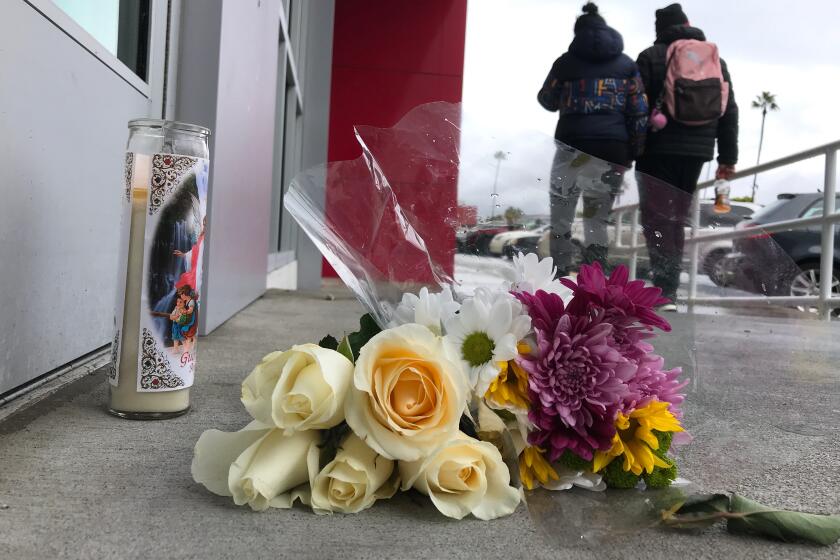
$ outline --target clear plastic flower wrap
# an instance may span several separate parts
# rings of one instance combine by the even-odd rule
[[[765,231],[746,220],[756,207],[734,203],[729,212],[717,213],[712,203],[656,179],[581,152],[540,133],[523,130],[494,130],[456,104],[434,103],[415,108],[391,128],[356,127],[360,159],[328,163],[297,175],[284,198],[286,207],[369,314],[358,333],[322,340],[319,346],[341,352],[355,368],[344,410],[347,422],[326,429],[322,442],[351,433],[354,443],[395,462],[393,477],[429,496],[443,514],[458,518],[470,513],[485,520],[512,512],[518,501],[510,488],[522,486],[532,519],[547,540],[559,546],[620,538],[660,524],[682,527],[726,518],[731,529],[759,530],[760,521],[773,526],[763,534],[828,541],[840,534],[840,520],[824,517],[816,523],[839,524],[819,536],[788,532],[782,521],[752,518],[785,506],[829,512],[840,508],[832,488],[838,462],[824,452],[839,443],[840,385],[823,349],[834,337],[833,323],[816,321],[808,305],[798,308],[776,304],[766,296],[788,295],[802,271]],[[499,449],[511,472],[500,474],[495,453],[481,470],[490,488],[480,496],[466,491],[476,470],[466,458],[489,453],[488,441]],[[696,492],[745,491],[773,505],[765,508],[734,495],[696,496]],[[800,484],[795,498],[778,494],[778,488]],[[464,414],[453,437],[454,414]],[[694,240],[693,235],[716,235],[712,241]],[[716,234],[737,230],[735,241]],[[326,471],[309,479],[322,486]],[[699,263],[697,275],[688,274],[691,261]],[[254,420],[271,424],[265,414]]]
[[[295,177],[285,204],[339,276],[382,327],[425,318],[470,351],[469,321],[494,325],[507,316],[483,290],[554,292],[569,306],[575,277],[591,298],[613,297],[596,293],[606,280],[600,269],[611,272],[617,286],[654,278],[682,300],[688,291],[708,297],[787,295],[801,268],[758,226],[751,237],[696,243],[691,240],[691,225],[699,217],[699,235],[751,227],[748,216],[755,208],[744,204],[720,215],[704,195],[695,209],[692,196],[659,180],[601,160],[532,131],[495,129],[472,118],[460,105],[435,103],[415,108],[391,128],[356,127],[362,155],[358,160],[329,163]],[[735,310],[708,302],[692,306],[691,313],[663,314],[655,308],[668,302],[653,293],[645,297],[625,290],[614,298],[646,298],[646,314],[624,333],[647,355],[633,367],[650,369],[649,388],[685,429],[674,433],[672,453],[685,477],[665,489],[601,490],[604,477],[571,476],[563,462],[578,443],[591,461],[590,452],[620,455],[610,463],[632,462],[609,442],[621,438],[624,446],[647,446],[629,431],[607,427],[599,443],[550,433],[530,448],[540,449],[525,468],[530,513],[548,538],[567,543],[582,537],[608,539],[661,522],[663,512],[694,491],[750,489],[753,476],[770,476],[771,484],[758,493],[773,497],[773,488],[797,479],[795,463],[806,458],[825,461],[812,445],[838,441],[838,427],[823,413],[840,409],[838,384],[817,349],[831,340],[830,325],[812,320],[809,310],[746,301]],[[478,357],[465,356],[476,395],[489,396],[489,384],[500,384],[498,366],[513,356],[496,355],[481,368]],[[590,387],[584,398],[570,386],[550,398],[570,398],[569,409],[588,401],[596,412],[610,405],[609,388]],[[520,391],[525,398],[540,399],[540,365],[535,360]],[[561,415],[566,426],[593,421],[585,406]],[[653,487],[644,463],[639,477],[616,466],[617,474],[631,474],[623,484]],[[507,324],[517,343],[535,344],[533,327],[519,333]],[[700,265],[697,279],[686,274],[695,245]],[[803,494],[793,503],[805,507],[819,495]],[[512,428],[524,466],[523,435]],[[555,279],[553,267],[571,277],[560,286]],[[623,299],[610,309],[633,315]],[[509,427],[512,407],[498,406]],[[619,412],[637,432],[640,420]],[[547,492],[538,488],[576,487],[570,492]],[[499,351],[503,340],[489,336],[489,346]],[[553,383],[548,365],[543,382]],[[517,299],[533,310],[527,296]],[[600,336],[578,330],[574,336]],[[450,309],[435,299],[455,302]],[[572,368],[574,359],[556,368]]]

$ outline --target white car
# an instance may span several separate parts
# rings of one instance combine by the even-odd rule
[[[700,234],[732,231],[736,224],[749,217],[762,206],[756,204],[739,202],[731,202],[731,212],[724,214],[718,214],[713,211],[713,202],[704,200],[701,204]],[[720,264],[725,256],[732,251],[732,240],[718,240],[700,244],[700,254],[701,272],[705,272],[716,285],[722,280],[719,276],[721,272]],[[624,214],[620,247],[615,247],[616,227],[612,222],[606,227],[610,241],[609,256],[618,262],[629,262],[631,255],[630,243],[631,245],[630,214]],[[637,255],[640,270],[649,266],[649,260],[644,236],[639,223],[636,243],[639,248]],[[576,219],[572,225],[572,241],[583,248],[584,232],[582,220]],[[538,252],[541,258],[550,256],[550,237],[547,230],[540,238]],[[690,259],[690,251],[684,251],[684,261]],[[685,227],[686,239],[690,236],[691,227]]]
[[[546,224],[530,230],[523,230],[506,232],[500,233],[494,236],[489,245],[489,251],[491,255],[500,256],[512,256],[511,248],[515,243],[521,239],[537,235],[541,235],[548,231],[550,225]]]

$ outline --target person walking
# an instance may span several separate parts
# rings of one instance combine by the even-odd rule
[[[619,32],[607,25],[595,4],[590,2],[585,5],[574,26],[574,38],[567,51],[555,61],[537,97],[538,101],[546,110],[560,113],[554,137],[558,142],[551,170],[550,193],[551,215],[550,252],[561,276],[569,273],[576,250],[571,238],[571,229],[579,197],[583,193],[584,209],[584,262],[599,261],[605,265],[608,244],[606,229],[608,215],[623,180],[623,174],[643,148],[648,116],[648,107],[638,67],[632,59],[623,53],[623,39]]]
[[[707,42],[703,31],[691,25],[680,4],[676,3],[655,11],[656,38],[653,45],[638,55],[637,62],[645,89],[654,108],[651,118],[651,132],[647,135],[644,153],[636,162],[637,180],[639,187],[641,219],[650,258],[652,282],[663,290],[663,296],[675,301],[679,284],[687,221],[693,197],[703,165],[714,157],[715,141],[718,145],[718,167],[715,175],[717,179],[728,179],[734,174],[738,156],[738,110],[730,77],[725,61],[719,58],[716,45]],[[676,306],[672,303],[662,308],[668,311],[676,311]]]

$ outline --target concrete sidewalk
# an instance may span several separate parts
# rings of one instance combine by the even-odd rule
[[[362,309],[346,291],[329,300],[321,294],[271,292],[200,342],[200,358],[191,413],[165,423],[116,420],[104,411],[108,388],[101,372],[81,378],[44,399],[19,410],[0,423],[0,558],[237,558],[599,558],[838,558],[840,545],[828,548],[781,544],[727,534],[719,528],[692,535],[652,528],[608,539],[600,546],[582,544],[575,527],[582,523],[603,523],[597,518],[582,521],[571,506],[577,498],[557,493],[532,499],[531,515],[524,504],[514,515],[488,523],[472,519],[456,522],[440,516],[426,498],[404,494],[355,516],[317,516],[303,508],[255,513],[212,495],[190,478],[191,449],[203,429],[237,430],[250,420],[239,401],[239,383],[265,353],[354,328]],[[686,366],[692,378],[685,419],[696,440],[681,452],[682,474],[707,491],[736,491],[771,505],[825,513],[840,512],[840,378],[837,372],[837,326],[818,322],[673,315],[675,332],[656,340],[657,349],[673,364]]]

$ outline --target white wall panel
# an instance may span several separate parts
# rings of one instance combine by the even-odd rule
[[[211,184],[208,212],[208,249],[206,257],[201,333],[209,332],[265,292],[272,192],[272,177],[280,0],[263,0],[250,2],[213,0],[197,6],[190,2],[183,3],[182,14],[179,90],[176,118],[210,126],[213,134],[211,149]],[[203,19],[208,21],[209,28],[194,24]],[[202,65],[203,71],[196,71],[196,64]],[[208,100],[215,101],[214,107],[209,107]]]
[[[150,115],[150,100],[23,0],[4,0],[0,9],[0,394],[110,342],[112,327],[123,156],[127,133],[126,122],[131,118]]]

